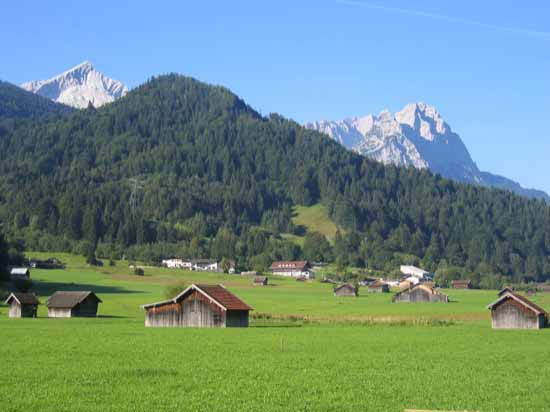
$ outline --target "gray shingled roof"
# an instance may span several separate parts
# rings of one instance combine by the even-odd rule
[[[16,299],[20,304],[25,305],[38,305],[39,301],[37,297],[34,293],[24,293],[14,292],[9,295],[5,302],[5,304],[10,304],[10,302],[14,299]]]
[[[67,292],[57,291],[48,299],[47,304],[48,307],[59,308],[72,308],[74,307],[83,301],[89,296],[92,295],[99,302],[103,302],[91,291],[79,291]]]

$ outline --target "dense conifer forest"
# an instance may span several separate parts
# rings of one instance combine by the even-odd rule
[[[5,87],[0,87],[0,218],[7,238],[35,250],[71,251],[95,257],[138,259],[155,262],[168,255],[234,258],[240,267],[264,269],[275,259],[307,258],[334,261],[342,268],[348,265],[390,271],[402,263],[418,264],[450,278],[471,277],[477,284],[489,288],[505,281],[544,280],[550,276],[550,207],[542,201],[525,199],[507,192],[454,183],[425,171],[385,166],[350,152],[324,136],[276,114],[263,117],[227,89],[208,85],[177,74],[153,78],[116,102],[100,108],[70,112],[26,92],[22,98]],[[293,205],[311,205],[322,202],[341,229],[330,243],[316,233],[308,233],[303,249],[280,235],[299,231],[291,221]],[[32,96],[40,101],[34,105],[17,103]]]

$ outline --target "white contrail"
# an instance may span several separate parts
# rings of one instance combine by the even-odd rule
[[[504,32],[545,39],[550,39],[550,32],[546,31],[539,31],[516,27],[503,26],[490,24],[474,20],[460,18],[418,10],[384,6],[368,2],[353,0],[336,0],[337,3],[349,6],[357,7],[361,6],[367,8],[374,9],[420,17],[428,18],[475,26],[491,30]]]

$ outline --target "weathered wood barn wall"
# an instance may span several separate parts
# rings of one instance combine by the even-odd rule
[[[508,292],[500,296],[498,300],[488,307],[491,311],[492,323],[492,327],[496,329],[538,329],[546,327],[547,323],[547,315],[544,309],[522,296],[512,292]]]
[[[395,294],[391,301],[398,303],[405,303],[403,302],[412,303],[426,302],[437,303],[448,303],[448,296],[440,292],[433,288],[426,286],[422,284],[418,284]]]
[[[220,285],[193,285],[174,298],[175,299],[142,306],[146,310],[145,321],[145,326],[150,327],[198,327],[202,328],[223,327],[247,327],[249,323],[249,312],[252,308],[243,302]]]

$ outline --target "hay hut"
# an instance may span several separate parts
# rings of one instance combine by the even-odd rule
[[[4,303],[9,306],[9,318],[19,318],[28,317],[33,318],[37,317],[37,308],[40,303],[37,297],[34,293],[18,293],[15,292],[10,294]]]
[[[268,277],[266,276],[255,276],[253,280],[253,285],[256,286],[267,286],[268,284]]]
[[[408,303],[415,303],[426,302],[435,303],[439,302],[444,303],[448,303],[448,296],[444,294],[432,287],[427,286],[424,284],[418,284],[406,289],[401,291],[395,294],[392,299],[392,302],[399,303],[407,302]]]
[[[547,314],[545,310],[525,297],[513,292],[509,291],[502,294],[495,302],[487,307],[491,310],[492,324],[493,329],[537,329],[544,328],[547,323]]]
[[[59,317],[93,317],[97,316],[98,304],[102,302],[92,291],[57,291],[47,300],[48,313],[48,317],[58,318]]]
[[[248,327],[249,321],[249,312],[252,308],[226,289],[223,285],[197,285],[193,284],[172,299],[160,302],[145,305],[141,307],[146,310],[145,326],[150,327]]]
[[[377,280],[369,285],[368,286],[368,290],[369,292],[382,293],[389,293],[390,289],[388,284],[382,281],[378,280]]]
[[[358,291],[356,287],[354,285],[347,283],[346,283],[334,288],[334,296],[352,297],[356,297],[358,295]]]

